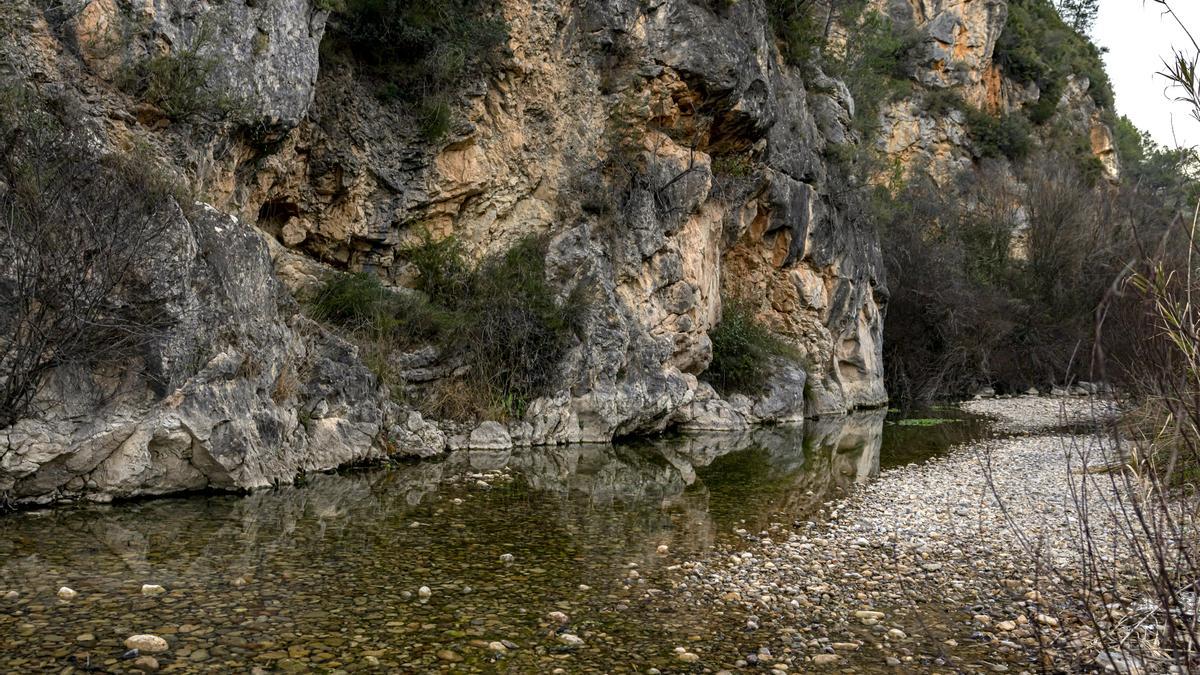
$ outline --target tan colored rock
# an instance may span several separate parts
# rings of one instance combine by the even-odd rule
[[[150,634],[139,634],[128,637],[124,642],[125,648],[131,650],[136,649],[140,652],[146,654],[153,654],[167,651],[169,647],[168,643],[162,638],[158,636]]]
[[[158,670],[160,665],[157,659],[152,656],[146,655],[141,655],[133,661],[132,667],[143,672],[154,672]]]

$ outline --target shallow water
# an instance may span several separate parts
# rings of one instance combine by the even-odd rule
[[[755,533],[779,522],[789,526],[817,517],[821,505],[887,467],[927,458],[982,431],[974,420],[927,428],[885,424],[883,411],[736,434],[690,435],[620,446],[588,445],[515,451],[459,451],[442,460],[309,477],[301,485],[243,496],[206,495],[118,504],[70,507],[0,516],[0,591],[17,590],[18,600],[0,599],[0,671],[27,672],[90,668],[124,673],[123,640],[136,632],[166,637],[171,649],[157,656],[164,672],[246,671],[255,666],[286,671],[499,672],[644,672],[652,666],[679,673],[674,646],[703,643],[708,651],[705,666],[715,669],[760,646],[744,629],[745,617],[696,607],[670,567],[705,554],[716,543],[741,541],[738,530]],[[143,598],[141,584],[161,584],[167,594]],[[54,595],[64,584],[80,593],[68,604]],[[582,648],[562,644],[563,631],[582,637]],[[565,628],[546,616],[554,610],[570,616]],[[487,645],[504,640],[511,648],[499,656]],[[427,602],[418,597],[421,585],[433,591]]]

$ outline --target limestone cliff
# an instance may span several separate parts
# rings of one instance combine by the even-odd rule
[[[44,414],[6,429],[0,449],[0,496],[15,503],[83,496],[98,499],[210,487],[249,488],[288,481],[298,473],[393,455],[428,456],[455,447],[602,441],[669,428],[727,430],[884,404],[880,340],[887,295],[876,237],[863,212],[846,196],[861,185],[832,167],[828,158],[867,142],[911,164],[918,154],[944,173],[971,165],[960,117],[927,118],[906,98],[886,108],[881,139],[860,139],[851,123],[855,104],[842,81],[785,63],[761,0],[501,0],[494,9],[508,31],[494,63],[450,94],[449,132],[431,142],[403,109],[383,97],[360,63],[321,52],[330,5],[316,0],[70,0],[44,8],[18,0],[5,11],[2,79],[70,104],[72,122],[86,130],[93,153],[145,147],[165,168],[195,186],[199,209],[176,210],[179,246],[151,272],[188,290],[167,341],[150,358],[165,363],[167,386],[131,371],[126,393],[92,406],[59,376],[46,387]],[[562,290],[586,283],[594,304],[581,335],[557,370],[558,389],[531,402],[520,419],[474,427],[426,418],[395,398],[348,344],[304,316],[297,301],[336,271],[366,271],[395,287],[412,286],[415,271],[402,252],[422,235],[457,238],[475,260],[506,249],[530,233],[548,238],[547,277]],[[926,57],[913,77],[925,88],[956,87],[979,106],[1012,107],[1031,95],[1001,76],[990,58],[1006,10],[1003,0],[881,0],[880,9],[926,34]],[[737,298],[797,351],[795,360],[781,360],[759,396],[722,396],[699,378],[713,355],[709,334],[722,316],[722,298]],[[164,73],[196,79],[186,96],[149,96],[146,76]],[[440,378],[436,351],[401,355],[414,379]],[[1068,96],[1080,97],[1087,85],[1077,81]]]
[[[895,26],[916,31],[921,40],[912,77],[917,84],[913,94],[888,103],[882,114],[878,148],[908,168],[918,167],[946,187],[955,176],[972,171],[979,152],[973,145],[964,110],[930,111],[927,100],[938,92],[953,92],[969,106],[993,116],[1019,115],[1023,109],[1046,98],[1054,117],[1034,132],[1042,142],[1064,133],[1060,121],[1070,132],[1086,137],[1089,150],[1100,163],[1105,179],[1117,181],[1120,171],[1111,128],[1089,90],[1101,85],[1078,73],[1065,74],[1065,85],[1056,91],[1041,91],[1035,82],[1019,82],[1004,72],[995,52],[1009,13],[1008,0],[872,0],[873,9],[887,15]]]
[[[881,280],[877,278],[877,254],[867,223],[845,221],[829,200],[822,152],[829,142],[855,142],[845,127],[851,102],[837,83],[822,81],[812,94],[799,74],[781,63],[761,5],[747,1],[716,13],[705,3],[510,2],[502,4],[510,54],[481,86],[457,100],[458,120],[447,139],[431,146],[376,98],[351,64],[336,64],[321,74],[308,118],[269,157],[237,152],[205,175],[216,203],[275,236],[287,249],[346,269],[369,269],[401,285],[412,273],[397,251],[423,231],[459,238],[477,258],[505,248],[531,232],[551,235],[550,275],[564,283],[586,278],[598,296],[597,318],[566,366],[564,391],[534,403],[532,443],[586,440],[657,431],[671,425],[735,426],[878,405],[886,399],[879,374]],[[802,349],[810,366],[780,401],[722,403],[696,377],[710,360],[708,332],[720,316],[722,294],[753,298],[763,320]],[[639,166],[639,182],[627,189],[602,172],[606,162],[629,161]],[[713,158],[736,157],[744,168],[734,182],[713,167]],[[300,292],[306,277],[285,275]],[[809,382],[807,405],[803,399],[804,374]]]

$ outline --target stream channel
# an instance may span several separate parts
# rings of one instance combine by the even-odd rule
[[[934,426],[888,418],[882,410],[737,433],[678,435],[615,445],[585,445],[498,451],[455,451],[442,459],[308,476],[296,485],[242,495],[204,494],[99,505],[72,505],[0,515],[0,672],[133,672],[123,641],[130,635],[148,633],[166,638],[170,649],[154,656],[160,672],[541,672],[685,672],[671,649],[694,642],[723,645],[730,658],[756,647],[742,617],[700,609],[669,585],[681,562],[703,558],[717,543],[732,544],[777,522],[798,526],[821,517],[822,506],[887,468],[924,459],[988,433],[986,423],[949,408],[927,414],[954,419]],[[55,596],[62,585],[79,593],[68,603]],[[145,597],[142,584],[162,585],[167,592]],[[581,637],[583,645],[564,644],[563,632]]]

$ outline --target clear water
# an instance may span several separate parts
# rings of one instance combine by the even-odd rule
[[[744,629],[745,617],[692,606],[687,591],[672,590],[673,565],[702,556],[716,543],[741,541],[735,530],[755,531],[812,518],[823,503],[890,466],[927,457],[980,432],[977,422],[914,429],[885,423],[882,411],[737,434],[690,435],[619,446],[587,445],[514,451],[460,451],[435,461],[308,477],[301,485],[245,495],[201,495],[118,504],[65,507],[0,516],[0,594],[15,589],[18,599],[0,599],[0,672],[127,671],[123,642],[130,634],[152,633],[168,639],[170,650],[156,656],[164,672],[333,671],[451,672],[644,672],[652,666],[678,673],[673,647],[703,643],[707,666],[715,670],[760,646]],[[568,631],[583,638],[584,647],[564,646],[552,611],[568,614]],[[143,598],[141,584],[161,584],[168,593]],[[68,604],[55,596],[61,585],[80,593]],[[505,640],[512,648],[498,658],[487,643]],[[419,597],[421,585],[432,590],[426,602]]]

